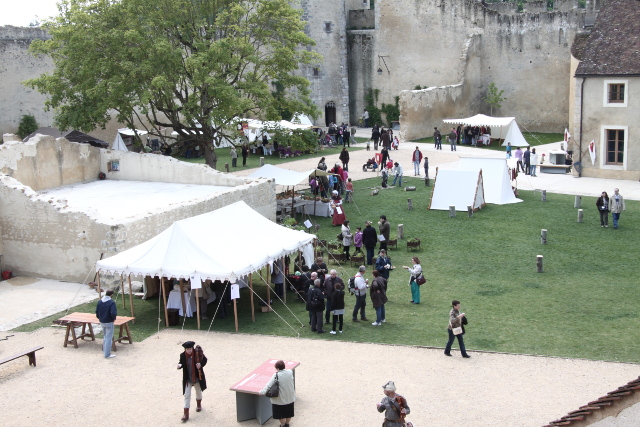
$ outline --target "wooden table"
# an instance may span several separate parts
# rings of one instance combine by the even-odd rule
[[[101,323],[98,319],[95,314],[89,313],[72,313],[58,319],[57,323],[62,324],[66,324],[66,333],[63,347],[67,347],[68,343],[73,343],[74,347],[78,349],[78,339],[92,338],[90,339],[95,342],[95,336],[93,331],[92,324],[97,324]],[[117,316],[113,326],[119,326],[119,335],[117,339],[114,337],[112,343],[112,350],[117,351],[115,343],[118,342],[122,344],[122,340],[128,340],[129,344],[133,344],[132,338],[128,323],[136,318],[132,317]],[[81,335],[77,336],[74,329],[79,326],[82,325]],[[126,335],[123,334],[126,330]]]
[[[271,359],[266,361],[229,389],[236,392],[237,420],[239,422],[251,419],[257,419],[260,425],[264,424],[268,419],[272,417],[272,408],[270,398],[258,394],[269,381],[276,371],[274,366],[278,359]],[[294,382],[295,380],[295,369],[301,363],[292,361],[285,361],[285,369],[291,369],[294,374]]]

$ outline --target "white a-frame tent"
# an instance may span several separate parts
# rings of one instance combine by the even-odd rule
[[[516,198],[512,188],[506,159],[490,158],[481,158],[463,157],[460,160],[459,170],[482,171],[484,194],[486,203],[497,204],[501,205],[504,204],[517,203],[523,200]]]
[[[428,209],[437,210],[449,210],[450,206],[455,206],[455,211],[467,211],[469,205],[475,211],[485,206],[482,170],[478,171],[458,170],[441,170],[437,168],[433,191]]]

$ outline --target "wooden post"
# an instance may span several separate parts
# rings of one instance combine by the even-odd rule
[[[430,185],[430,179],[431,178],[427,177],[425,179],[425,184],[428,188]]]
[[[449,206],[449,217],[456,217],[456,211],[455,206]]]
[[[180,296],[183,310],[183,317],[187,317],[186,306],[186,304],[184,296],[184,286],[183,279],[179,279],[180,292]]]
[[[398,224],[397,239],[404,239],[404,225],[402,224]]]
[[[128,274],[129,292],[130,305],[131,313],[131,317],[135,317],[134,308],[133,298],[132,293],[131,274]],[[135,318],[132,322],[135,324]]]
[[[536,260],[537,271],[538,273],[542,273],[543,271],[543,255],[537,255]]]
[[[467,206],[468,214],[468,216],[470,219],[473,215],[473,210],[472,206]]]
[[[541,193],[541,200],[542,202],[546,202],[547,201],[546,194],[546,190],[542,190]]]
[[[122,296],[123,309],[126,309],[125,299],[126,301],[126,299],[124,295],[124,281],[122,273],[121,275],[121,286],[120,293]]]
[[[167,303],[166,288],[165,290],[164,276],[162,276],[161,279],[161,288],[164,304],[165,321],[166,327],[169,327],[168,316]]]
[[[237,300],[235,299],[233,299],[234,310],[235,328],[235,329],[237,333],[239,329],[238,326],[238,321],[237,304]]]
[[[196,289],[196,307],[197,321],[197,325],[199,331],[201,326],[200,311],[199,290],[200,289]]]
[[[260,157],[260,163],[259,163],[261,167],[264,166],[264,157]]]
[[[266,299],[267,305],[267,311],[269,312],[271,311],[270,298],[270,283],[269,285],[270,269],[271,269],[268,265],[266,268],[265,276],[266,274],[267,292],[267,301]]]
[[[581,208],[581,196],[575,196],[574,208]]]
[[[227,163],[225,163],[225,170],[228,174],[230,170],[229,168],[229,164]]]
[[[379,190],[376,189],[372,191],[371,194],[373,196],[377,195],[379,194]]]
[[[101,289],[100,276],[100,272],[98,272],[97,275],[97,288],[99,295],[99,300],[101,297]]]
[[[584,213],[583,209],[578,209],[578,213],[577,222],[579,223],[583,223],[583,217]]]
[[[408,210],[413,210],[412,200],[410,197],[408,200],[407,198],[408,204]]]
[[[540,235],[541,240],[541,244],[547,244],[547,229],[541,229],[541,237]]]
[[[252,274],[254,273],[250,273],[249,276],[249,285],[251,292],[251,301],[250,299],[251,306],[252,322],[256,323],[255,322],[255,316],[254,299],[254,295],[252,281]],[[261,268],[260,273],[263,272]]]

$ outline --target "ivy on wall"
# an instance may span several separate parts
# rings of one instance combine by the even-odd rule
[[[399,96],[395,96],[395,104],[387,104],[383,103],[379,109],[377,106],[378,98],[380,91],[379,89],[370,89],[365,96],[365,103],[367,111],[369,112],[370,124],[381,124],[387,127],[391,127],[391,122],[399,120],[400,113],[399,108]],[[382,114],[384,114],[385,120],[383,120]]]

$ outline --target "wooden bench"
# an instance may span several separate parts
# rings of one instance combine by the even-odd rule
[[[44,348],[43,346],[37,346],[39,347],[34,347],[25,351],[0,360],[0,365],[16,359],[23,356],[28,356],[29,361],[29,365],[36,366],[36,354],[35,352]]]
[[[540,173],[547,173],[564,174],[570,172],[572,166],[570,165],[560,165],[548,164],[544,163],[546,164],[539,164],[538,167],[540,171]]]

